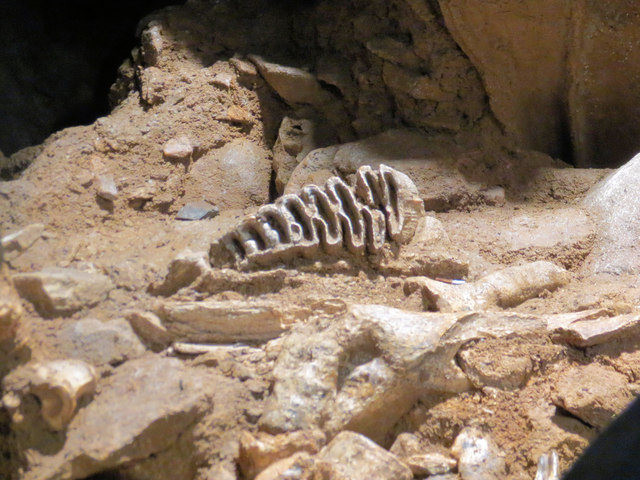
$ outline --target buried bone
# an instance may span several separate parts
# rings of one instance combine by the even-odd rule
[[[210,262],[215,267],[234,266],[239,269],[270,265],[300,255],[311,258],[323,251],[327,254],[336,254],[343,249],[357,255],[380,253],[386,241],[392,241],[401,244],[409,243],[415,233],[419,219],[424,215],[424,208],[416,187],[407,176],[385,165],[381,165],[377,171],[366,165],[357,170],[355,186],[350,186],[338,177],[329,178],[323,188],[313,185],[306,186],[296,195],[290,194],[282,196],[274,203],[261,207],[256,214],[248,216],[233,230],[212,243],[210,251]]]
[[[552,291],[566,284],[569,280],[567,271],[551,262],[539,261],[520,266],[510,267],[490,274],[473,283],[467,284],[451,284],[425,277],[417,277],[409,278],[405,284],[405,293],[410,294],[420,289],[426,309],[444,312],[455,312],[484,310],[497,307],[503,308],[512,307],[537,296],[546,290]]]
[[[43,419],[50,428],[55,431],[64,430],[74,417],[81,398],[93,394],[96,388],[97,374],[92,366],[80,360],[68,359],[66,360],[57,360],[27,365],[23,371],[15,375],[26,380],[26,386],[15,390],[11,389],[3,398],[2,404],[12,413],[13,420],[19,423],[23,418],[21,414],[17,413],[21,403],[20,396],[30,392],[40,400],[40,413]]]

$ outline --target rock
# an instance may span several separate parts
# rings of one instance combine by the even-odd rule
[[[51,430],[56,431],[64,430],[74,417],[80,401],[84,397],[92,395],[96,389],[97,375],[92,366],[80,360],[73,360],[69,359],[30,364],[11,373],[5,380],[3,386],[5,391],[9,392],[3,398],[3,404],[10,414],[14,423],[14,428],[30,431],[33,427],[33,419],[29,418],[30,414],[23,400],[26,395],[32,394],[39,398],[40,406],[40,415]]]
[[[568,273],[564,269],[549,262],[539,261],[520,266],[510,267],[490,274],[473,283],[456,285],[435,280],[425,277],[416,277],[408,279],[405,285],[405,293],[411,293],[419,288],[422,293],[426,309],[446,312],[484,310],[497,307],[506,308],[515,306],[529,299],[534,298],[546,290],[552,291],[568,283],[569,279]]]
[[[272,436],[263,432],[252,434],[246,431],[242,432],[240,436],[240,450],[238,464],[246,478],[251,479],[275,462],[285,459],[299,452],[305,452],[311,454],[317,454],[326,442],[325,434],[318,430],[305,430]]]
[[[98,367],[108,365],[114,366],[133,358],[141,356],[146,350],[127,321],[123,319],[116,319],[104,322],[91,318],[87,318],[65,326],[57,335],[58,349],[67,357],[82,360]]]
[[[140,85],[141,98],[147,105],[152,106],[162,104],[166,99],[167,93],[171,90],[169,86],[172,82],[171,74],[165,72],[159,68],[154,66],[151,66],[141,71],[138,76]]]
[[[150,312],[134,311],[128,313],[126,317],[131,326],[142,342],[154,351],[160,351],[170,345],[172,339],[171,335],[163,325],[160,319],[154,314]]]
[[[398,40],[390,37],[381,37],[371,40],[366,43],[366,48],[372,53],[380,58],[389,62],[411,68],[419,68],[422,62],[415,54],[412,48]]]
[[[166,301],[159,304],[156,311],[172,339],[188,342],[209,343],[258,342],[273,339],[289,329],[292,324],[305,320],[312,315],[311,310],[303,307],[287,306],[275,302],[257,300],[249,301],[225,301],[207,300],[199,302]]]
[[[249,55],[248,57],[256,66],[261,75],[265,80],[277,93],[281,97],[290,105],[301,104],[321,105],[333,101],[332,95],[323,89],[314,75],[304,70],[298,68],[271,63],[256,55]]]
[[[151,22],[145,29],[140,36],[141,44],[141,52],[144,62],[148,66],[154,66],[158,64],[161,56],[164,44],[161,25],[156,22]]]
[[[458,279],[466,277],[469,271],[469,261],[466,253],[452,244],[441,222],[432,216],[425,216],[419,222],[414,236],[410,243],[403,247],[399,256],[388,256],[383,259],[379,267],[380,271],[388,275],[403,276],[420,276],[454,278]]]
[[[185,136],[181,136],[179,137],[168,140],[163,147],[163,153],[166,158],[174,160],[187,161],[191,158],[194,148],[189,138]]]
[[[555,389],[554,404],[566,410],[586,423],[599,429],[603,428],[630,403],[633,398],[628,386],[629,382],[625,376],[609,368],[594,363],[589,365],[573,367],[562,373],[555,383]]]
[[[315,134],[315,125],[311,120],[303,119],[293,119],[288,117],[284,117],[279,128],[278,137],[273,149],[273,168],[276,174],[276,188],[279,193],[283,193],[293,171],[300,161],[312,150],[316,147]]]
[[[180,209],[176,216],[177,220],[200,220],[213,218],[219,214],[219,208],[203,201],[199,202],[190,202]]]
[[[393,64],[394,63],[385,63],[383,69],[383,79],[386,85],[390,88],[404,93],[417,100],[427,100],[436,102],[451,101],[455,99],[456,94],[442,89],[437,82],[428,76],[419,74]]]
[[[10,259],[14,256],[13,253],[18,254],[23,252],[35,243],[41,236],[45,230],[45,226],[42,224],[31,224],[20,230],[11,234],[2,237],[1,242],[5,258]]]
[[[473,427],[469,427],[462,430],[456,439],[451,449],[452,455],[458,459],[458,470],[461,480],[496,480],[505,478],[505,465],[503,456],[489,435]]]
[[[79,411],[69,426],[64,446],[58,451],[45,454],[33,451],[30,457],[30,465],[24,475],[25,480],[64,478],[72,480],[83,478],[170,451],[183,438],[189,438],[189,432],[207,407],[214,389],[222,386],[224,379],[186,367],[178,359],[150,357],[131,360],[118,369],[101,388],[100,392],[89,405]],[[182,446],[182,455],[172,467],[173,471],[182,471],[183,464],[193,462],[194,449],[192,441],[189,447]],[[191,476],[195,473],[192,465]]]
[[[618,274],[625,273],[634,274],[640,272],[640,251],[637,240],[640,233],[640,203],[634,194],[638,187],[638,180],[640,173],[640,154],[636,156],[595,187],[584,201],[584,205],[589,209],[594,212],[598,220],[598,237],[596,247],[589,260],[589,269],[594,273],[605,273]]]
[[[39,272],[18,274],[14,275],[13,279],[16,289],[22,297],[34,304],[37,311],[45,318],[64,316],[68,316],[77,311],[95,305],[106,298],[113,285],[107,277],[101,274],[86,272],[68,268],[46,268]]]
[[[628,314],[611,317],[605,315],[605,311],[598,314],[590,316],[584,315],[580,318],[559,318],[560,321],[552,322],[549,327],[553,330],[557,338],[571,345],[581,348],[589,347],[614,341],[618,339],[631,338],[636,336],[640,327],[640,315],[636,314]]]
[[[456,461],[448,455],[444,453],[431,448],[432,451],[421,446],[419,438],[413,434],[407,433],[402,433],[397,437],[389,451],[396,456],[411,469],[412,473],[416,476],[437,475],[448,473],[454,470],[457,465]]]
[[[236,105],[232,105],[227,109],[225,121],[226,119],[228,122],[243,125],[249,125],[253,123],[253,120],[250,113],[246,110]]]
[[[167,274],[161,284],[152,284],[149,289],[154,295],[171,296],[179,290],[192,284],[200,277],[211,270],[207,256],[204,252],[193,252],[190,250],[185,250],[176,256],[169,265]]]
[[[111,202],[115,201],[118,195],[118,189],[116,185],[115,181],[112,176],[108,175],[98,175],[97,180],[96,190],[96,194],[100,197],[106,200]]]
[[[524,385],[532,373],[534,365],[530,357],[524,354],[516,343],[513,348],[501,349],[497,351],[493,349],[474,348],[474,346],[465,346],[458,352],[457,359],[460,366],[474,386],[479,389],[486,386],[506,390],[514,390]]]
[[[320,453],[317,457],[318,465],[331,475],[321,478],[337,479],[398,480],[409,480],[413,478],[411,470],[393,455],[362,435],[353,432],[345,431],[338,434]]]
[[[285,286],[287,282],[297,275],[297,272],[288,269],[278,268],[265,271],[247,272],[239,272],[234,269],[210,269],[204,273],[195,283],[194,287],[197,291],[212,294],[228,291],[237,292],[243,292],[247,291],[254,295],[278,292]]]
[[[263,204],[269,202],[269,186],[271,171],[271,162],[267,151],[248,139],[240,138],[229,143],[219,149],[212,150],[195,162],[186,177],[184,186],[185,190],[185,202],[205,200],[221,209],[242,208]]]
[[[283,479],[308,480],[312,480],[313,468],[315,461],[307,452],[298,452],[291,456],[276,462],[268,467],[255,477],[255,480],[279,480]]]
[[[0,342],[2,342],[14,339],[18,326],[23,314],[23,309],[13,290],[7,285],[0,285]]]

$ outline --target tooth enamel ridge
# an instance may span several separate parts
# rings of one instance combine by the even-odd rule
[[[320,254],[337,255],[344,249],[354,255],[378,254],[386,242],[407,243],[413,238],[418,221],[424,214],[423,203],[415,186],[408,176],[381,163],[377,170],[367,166],[360,167],[355,174],[355,186],[350,186],[338,177],[329,178],[322,188],[315,185],[304,186],[298,194],[283,195],[272,204],[261,207],[255,214],[247,216],[233,229],[211,244],[210,255],[211,264],[216,267],[233,266],[241,270],[257,267],[263,267],[298,257],[312,258]]]

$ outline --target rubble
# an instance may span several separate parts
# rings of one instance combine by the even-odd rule
[[[287,458],[299,452],[305,452],[309,454],[315,454],[319,452],[326,442],[325,434],[318,430],[306,431],[302,430],[278,435],[270,435],[259,431],[256,435],[245,431],[240,434],[240,451],[238,461],[239,467],[245,477],[250,480],[271,465],[279,461]]]
[[[19,295],[32,303],[40,315],[46,318],[67,316],[81,309],[93,306],[106,298],[113,285],[109,278],[99,273],[90,273],[69,268],[46,268],[39,272],[15,274],[12,278]]]
[[[630,403],[633,397],[629,389],[629,382],[625,376],[609,368],[595,364],[572,367],[561,374],[555,383],[554,403],[577,417],[587,424],[599,429],[603,428]]]
[[[67,357],[82,360],[97,367],[109,365],[115,366],[127,360],[141,356],[146,350],[127,321],[123,319],[115,319],[104,322],[93,318],[87,318],[71,323],[60,330],[57,336],[58,350]]]
[[[433,448],[426,448],[421,445],[418,437],[409,433],[402,433],[397,437],[389,451],[396,456],[411,469],[414,476],[419,476],[442,475],[453,471],[457,466],[457,461],[444,452]]]
[[[411,470],[393,455],[362,435],[348,431],[342,431],[318,455],[316,461],[316,469],[323,472],[326,478],[347,479],[364,478],[372,480],[409,480],[413,478]]]
[[[451,451],[454,457],[458,458],[458,472],[462,480],[497,480],[505,477],[505,465],[504,458],[498,450],[490,435],[472,427],[466,428],[457,436]]]
[[[475,282],[467,284],[454,285],[425,277],[409,278],[405,285],[405,291],[409,294],[419,288],[422,293],[426,309],[447,312],[485,310],[493,308],[506,308],[515,306],[546,291],[552,291],[566,284],[570,280],[566,271],[552,263],[544,261],[539,261],[498,271],[481,278]]]

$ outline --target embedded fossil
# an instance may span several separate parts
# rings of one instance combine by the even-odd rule
[[[33,366],[34,375],[31,381],[31,392],[39,398],[41,403],[41,415],[48,425],[55,431],[63,430],[75,414],[78,401],[82,396],[94,393],[96,383],[96,373],[93,367],[80,360],[59,360],[38,364]]]
[[[209,255],[212,266],[234,266],[239,269],[264,266],[299,255],[310,258],[319,253],[321,248],[326,254],[335,254],[344,248],[352,254],[378,254],[387,240],[401,244],[408,243],[414,236],[419,219],[424,215],[424,208],[416,187],[408,176],[383,164],[376,170],[368,166],[360,167],[355,174],[355,186],[350,186],[338,177],[331,177],[322,188],[315,185],[304,186],[298,194],[287,194],[277,199],[275,203],[263,206],[254,214],[247,217],[234,229],[212,243]]]

